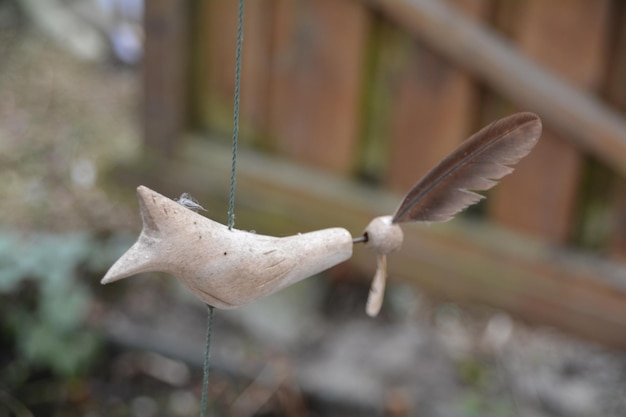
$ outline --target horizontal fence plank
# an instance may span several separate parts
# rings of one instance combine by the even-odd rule
[[[438,0],[362,0],[453,61],[470,71],[491,87],[525,109],[537,112],[546,124],[585,150],[591,152],[621,175],[626,177],[626,122],[623,117],[597,99],[576,89],[515,51],[513,47],[496,34],[465,18],[459,13]]]
[[[483,224],[467,223],[457,219],[451,223],[431,226],[411,225],[404,226],[406,243],[400,253],[394,254],[389,259],[391,280],[405,280],[441,297],[457,301],[486,303],[509,311],[532,322],[555,326],[577,335],[626,350],[626,268],[624,264],[604,262],[511,235]],[[394,211],[398,197],[280,160],[242,151],[239,155],[237,190],[236,227],[240,229],[254,229],[260,233],[282,235],[335,226],[345,227],[356,237],[373,217]],[[175,160],[145,158],[142,163],[116,169],[113,174],[125,184],[144,184],[172,197],[184,191],[191,192],[208,210],[208,216],[219,221],[225,221],[230,167],[230,148],[211,142],[197,139],[188,141],[183,156]],[[362,247],[357,247],[350,264],[370,274],[374,271],[374,256]]]

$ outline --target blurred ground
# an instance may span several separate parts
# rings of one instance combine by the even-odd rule
[[[324,277],[313,279],[256,304],[234,311],[216,311],[213,333],[210,397],[215,415],[318,416],[462,416],[611,417],[626,416],[626,355],[576,340],[550,329],[530,328],[490,308],[467,308],[435,301],[399,284],[392,285],[384,314],[374,321],[364,315],[368,276],[361,280],[339,267]],[[138,102],[138,71],[108,62],[88,63],[79,61],[31,29],[23,28],[0,31],[0,233],[85,232],[90,235],[138,230],[136,203],[122,200],[102,175],[117,163],[136,155],[139,149]],[[38,311],[29,282],[0,297],[3,326],[0,336],[0,416],[197,416],[205,331],[205,309],[171,279],[140,278],[101,288],[97,283],[112,255],[88,269],[77,261],[75,286],[89,294],[82,332],[95,331],[101,336],[98,354],[92,362],[73,375],[59,376],[47,366],[26,364],[18,343],[20,320],[30,321],[29,316],[19,316],[17,325],[8,330],[11,313],[25,305],[28,314]],[[30,255],[13,245],[18,258]],[[7,262],[9,253],[1,254],[0,266]]]
[[[18,32],[7,30],[0,34],[0,93],[0,197],[3,202],[0,206],[0,217],[4,225],[20,228],[62,231],[97,227],[105,230],[129,226],[134,219],[118,203],[114,194],[103,192],[100,176],[103,168],[121,159],[132,157],[138,148],[137,108],[138,104],[138,72],[108,64],[96,65],[68,58],[68,54],[35,32],[27,30]]]

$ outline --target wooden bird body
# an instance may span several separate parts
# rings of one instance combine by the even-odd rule
[[[143,225],[143,229],[137,241],[109,270],[102,280],[103,285],[141,272],[160,271],[174,275],[205,303],[220,308],[232,308],[243,305],[273,293],[342,262],[351,257],[353,245],[351,235],[346,229],[332,228],[280,238],[233,229],[207,218],[144,186],[140,186],[137,190]]]

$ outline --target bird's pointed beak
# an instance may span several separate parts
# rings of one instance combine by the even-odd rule
[[[154,257],[151,249],[151,245],[146,242],[150,239],[142,234],[137,242],[112,265],[101,281],[101,284],[107,284],[137,274],[145,272],[154,271],[157,269],[154,261]]]
[[[137,192],[140,211],[142,219],[143,227],[142,231],[136,243],[113,264],[101,281],[101,284],[107,284],[139,273],[159,270],[158,259],[159,260],[157,242],[161,233],[158,223],[164,220],[162,214],[157,208],[158,204],[168,199],[144,186],[139,186]]]

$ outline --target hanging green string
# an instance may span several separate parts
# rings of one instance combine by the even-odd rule
[[[206,337],[205,352],[203,374],[203,384],[201,400],[201,417],[205,417],[206,415],[207,404],[209,371],[210,363],[210,348],[212,328],[213,306],[207,305],[208,308],[207,313],[207,324]]]
[[[239,126],[240,89],[242,45],[243,39],[243,22],[244,0],[239,0],[237,39],[236,59],[235,70],[235,81],[232,142],[232,153],[230,186],[228,216],[228,229],[232,230],[234,223],[235,190],[236,182],[236,169]],[[207,323],[205,352],[203,374],[203,382],[201,402],[201,417],[206,417],[210,361],[210,352],[213,312],[214,308],[207,304]]]
[[[228,215],[228,229],[232,230],[234,223],[235,188],[236,182],[236,168],[239,126],[240,89],[241,67],[241,61],[243,37],[244,0],[239,0],[237,40],[235,75],[234,107],[233,118],[232,153],[230,188]]]

